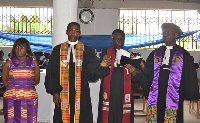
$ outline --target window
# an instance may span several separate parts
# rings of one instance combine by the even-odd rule
[[[129,35],[130,34],[134,34],[139,35],[144,34],[151,35],[155,34],[162,33],[161,27],[162,23],[173,23],[177,24],[181,28],[183,32],[198,30],[200,29],[200,15],[197,10],[120,10],[120,14],[119,23],[118,22],[119,29],[124,30],[125,34]],[[177,44],[187,49],[200,49],[200,45],[196,42],[197,37],[199,34],[199,32],[186,37],[186,38],[179,39],[177,40]],[[143,47],[139,47],[142,48],[157,48],[164,44],[156,44],[158,45],[154,45]]]

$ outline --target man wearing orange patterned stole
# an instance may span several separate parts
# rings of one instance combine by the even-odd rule
[[[195,100],[200,98],[199,94],[198,87],[197,75],[193,58],[185,49],[178,45],[176,45],[176,40],[177,36],[179,36],[183,33],[181,29],[176,25],[172,23],[163,23],[161,27],[163,32],[163,39],[166,46],[162,46],[156,50],[152,51],[148,57],[143,70],[139,72],[138,76],[142,81],[141,83],[144,89],[144,93],[148,96],[147,105],[147,122],[150,123],[183,123],[183,100]]]
[[[47,69],[45,81],[45,86],[47,92],[53,95],[53,100],[55,104],[54,116],[53,121],[55,123],[93,123],[92,108],[91,104],[89,84],[88,81],[95,81],[99,78],[102,78],[108,74],[109,72],[110,57],[108,56],[104,57],[104,60],[100,63],[93,49],[88,46],[81,43],[78,39],[81,33],[79,24],[75,22],[70,22],[67,27],[66,33],[68,36],[68,41],[65,42],[54,47],[50,57]]]
[[[133,78],[132,75],[135,75],[134,69],[135,69],[132,65],[128,64],[123,64],[125,65],[124,67],[121,63],[121,59],[123,55],[124,56],[128,57],[129,60],[130,58],[130,53],[122,49],[124,45],[125,35],[125,33],[121,30],[117,29],[112,32],[112,35],[111,40],[114,46],[110,48],[102,50],[102,56],[106,55],[107,54],[111,56],[111,63],[110,72],[108,76],[107,76],[102,80],[100,88],[99,101],[98,118],[97,123],[133,123],[134,121],[134,98],[133,98],[131,82],[133,82]]]
[[[4,85],[6,88],[4,95],[3,111],[4,115],[5,123],[37,123],[37,111],[38,105],[37,94],[35,89],[35,85],[39,82],[40,74],[40,69],[38,63],[32,58],[33,54],[31,50],[30,45],[28,40],[24,38],[18,38],[14,43],[13,50],[12,48],[11,54],[11,58],[4,64],[3,69],[3,81]]]

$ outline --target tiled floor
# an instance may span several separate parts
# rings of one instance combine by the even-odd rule
[[[187,123],[200,123],[200,118],[198,119],[197,119],[195,114],[189,114],[189,101],[185,101],[184,104],[184,122]],[[142,99],[135,99],[135,109],[141,109],[142,107]],[[145,123],[145,117],[135,117],[135,118],[134,122],[137,123]],[[4,118],[3,115],[0,115],[0,123],[3,123],[4,122]],[[2,101],[2,97],[0,97],[0,109],[2,109],[2,104],[3,106]],[[44,122],[39,122],[42,123]],[[196,108],[196,105],[195,106]]]

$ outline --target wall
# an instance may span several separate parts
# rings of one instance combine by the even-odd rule
[[[81,29],[81,34],[84,35],[111,35],[112,31],[117,28],[118,28],[118,22],[119,14],[119,10],[117,9],[92,9],[91,7],[91,10],[94,14],[94,21],[93,19],[92,23],[86,24],[82,23],[78,18],[78,22],[80,23]],[[85,8],[79,8],[78,11],[78,17],[80,12],[80,11]]]

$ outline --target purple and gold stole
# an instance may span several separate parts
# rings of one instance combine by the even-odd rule
[[[108,123],[109,111],[109,105],[110,89],[110,83],[112,75],[114,63],[116,55],[114,48],[115,47],[112,47],[107,50],[107,55],[108,53],[111,57],[111,66],[109,75],[104,78],[103,87],[103,100],[102,113],[103,123]],[[126,72],[128,71],[124,68],[124,88],[123,105],[123,119],[122,123],[130,123],[131,104],[131,74]]]
[[[175,54],[174,53],[170,69],[168,84],[166,96],[166,103],[165,116],[164,121],[167,122],[174,123],[176,122],[177,114],[179,99],[179,88],[181,80],[182,71],[183,65],[183,48],[179,46],[178,45]],[[147,122],[151,123],[152,122],[157,122],[157,112],[158,86],[158,82],[161,64],[162,64],[162,53],[164,48],[162,45],[154,54],[154,77],[151,85],[149,94],[147,102]]]
[[[61,105],[62,117],[63,123],[70,123],[70,112],[69,95],[69,64],[67,61],[68,47],[68,43],[66,42],[64,43],[62,43],[60,49],[60,84],[63,88],[63,89],[60,94],[61,100]],[[84,44],[80,42],[78,42],[75,49],[76,58],[75,67],[75,103],[75,110],[74,123],[79,123],[80,111],[80,106],[81,88],[81,78],[82,66],[83,58]]]

